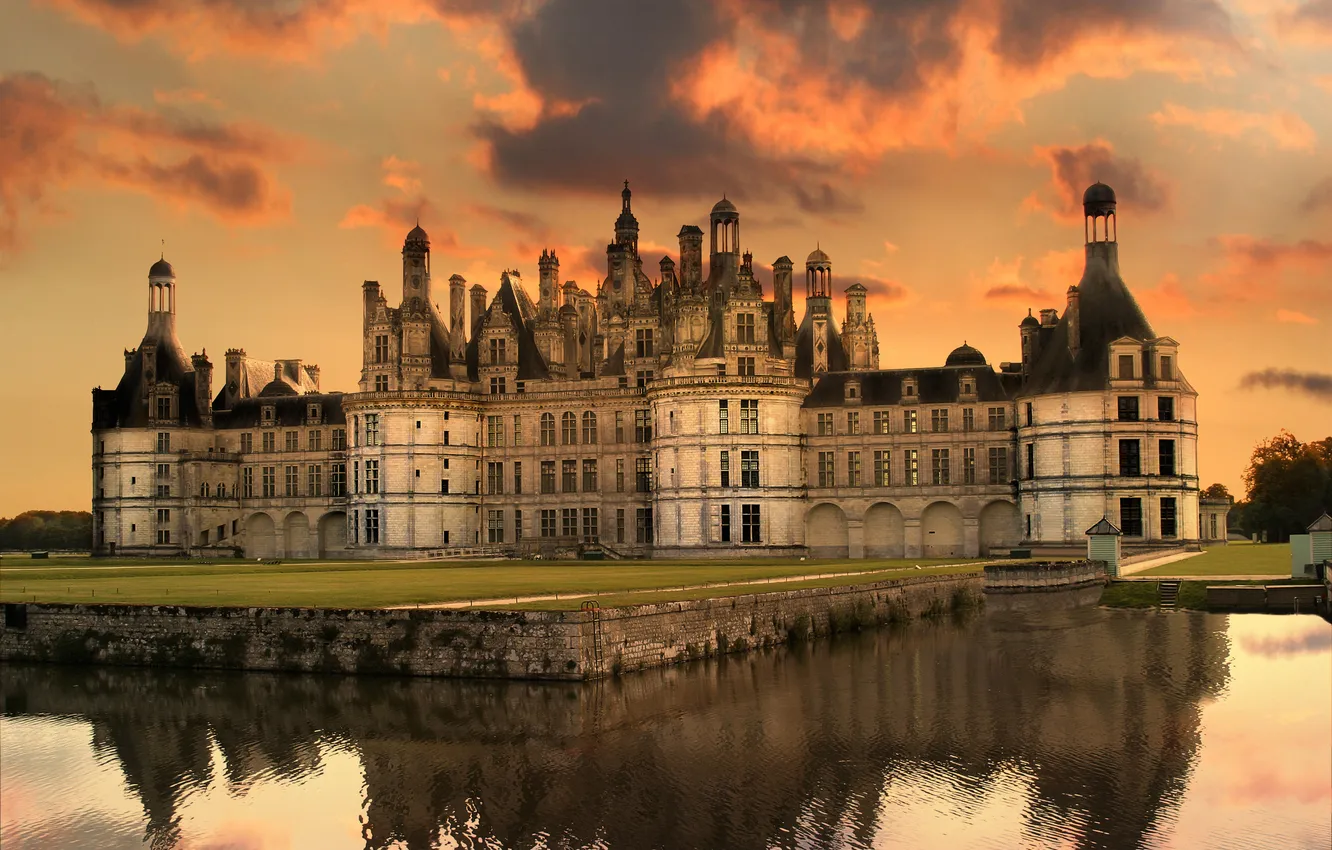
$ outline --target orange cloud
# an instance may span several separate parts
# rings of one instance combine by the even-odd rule
[[[1132,206],[1135,214],[1161,211],[1168,207],[1172,191],[1164,175],[1146,167],[1136,158],[1117,155],[1109,142],[1099,139],[1079,147],[1049,146],[1035,148],[1035,161],[1048,165],[1052,173],[1049,186],[1028,196],[1021,204],[1022,212],[1045,212],[1058,221],[1074,222],[1082,220],[1082,195],[1087,187],[1098,180],[1114,188],[1119,204]]]
[[[1332,3],[1327,0],[1307,0],[1293,8],[1283,9],[1275,13],[1276,27],[1281,37],[1290,41],[1317,45],[1332,44]]]
[[[183,88],[172,90],[165,90],[155,89],[153,94],[155,103],[166,105],[175,105],[179,104],[192,105],[204,105],[217,109],[223,108],[223,103],[217,98],[201,90]]]
[[[1318,324],[1318,320],[1301,312],[1287,309],[1278,309],[1275,314],[1277,322],[1286,323],[1308,325],[1313,325]]]
[[[1162,319],[1184,319],[1196,315],[1199,311],[1193,299],[1185,289],[1178,276],[1172,273],[1165,275],[1155,288],[1141,288],[1135,292],[1136,299],[1150,320],[1155,321]]]
[[[184,209],[201,209],[228,223],[255,224],[287,216],[291,194],[268,173],[274,163],[288,161],[298,149],[296,142],[254,125],[209,123],[170,112],[153,112],[130,106],[102,104],[91,87],[75,88],[35,73],[0,76],[0,114],[4,115],[8,131],[0,135],[0,251],[11,252],[19,246],[25,217],[50,209],[49,190],[81,181],[141,192]]]
[[[1081,276],[1085,253],[1082,248],[1047,252],[1031,264],[1034,280],[1023,274],[1024,256],[1019,256],[1007,261],[996,257],[983,275],[972,275],[972,285],[982,290],[981,297],[991,300],[1015,301],[1031,307],[1063,302],[1067,288],[1077,283]]]
[[[395,156],[391,155],[380,163],[385,172],[383,180],[384,184],[408,194],[420,192],[421,184],[419,163],[412,161],[402,160]]]
[[[1224,109],[1196,110],[1173,103],[1168,103],[1150,117],[1160,127],[1187,127],[1209,135],[1232,139],[1256,133],[1266,135],[1281,149],[1310,151],[1316,147],[1317,137],[1312,127],[1297,114],[1284,110],[1263,113]]]

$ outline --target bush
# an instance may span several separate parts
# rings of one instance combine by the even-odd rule
[[[800,643],[806,641],[811,637],[812,627],[812,621],[810,615],[803,613],[796,617],[792,624],[787,631],[787,640],[791,643]]]

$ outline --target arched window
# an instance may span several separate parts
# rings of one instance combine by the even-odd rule
[[[565,411],[562,415],[561,420],[561,442],[566,445],[572,445],[577,444],[577,420],[574,413]]]
[[[555,444],[555,421],[552,413],[542,413],[540,419],[540,445],[547,446]]]
[[[200,493],[200,497],[207,498],[209,494],[209,485],[205,482],[201,484]]]
[[[226,488],[225,483],[220,483],[217,487],[217,494],[218,498],[224,498],[226,495]]]
[[[597,443],[597,418],[595,412],[591,411],[585,411],[582,415],[582,420],[583,444],[593,444]]]

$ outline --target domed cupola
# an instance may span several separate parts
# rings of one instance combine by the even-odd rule
[[[404,250],[412,249],[423,250],[429,250],[429,240],[427,232],[422,228],[418,222],[407,235],[404,244]]]
[[[1108,185],[1098,181],[1087,188],[1084,193],[1083,200],[1086,242],[1103,241],[1112,242],[1117,241],[1116,196],[1114,190]]]
[[[950,367],[979,366],[986,366],[987,362],[983,354],[977,349],[969,345],[965,343],[951,352],[946,359],[945,366]]]
[[[164,277],[169,278],[175,278],[174,270],[170,263],[163,258],[155,262],[151,267],[149,273],[150,278]]]

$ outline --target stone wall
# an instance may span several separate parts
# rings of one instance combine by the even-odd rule
[[[986,592],[1019,592],[1037,590],[1058,590],[1094,584],[1103,584],[1108,580],[1104,563],[1100,561],[1076,561],[1070,562],[1036,563],[1006,565],[1002,564],[987,564],[984,569],[984,586]]]

